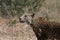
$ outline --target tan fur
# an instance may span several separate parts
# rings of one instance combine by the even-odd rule
[[[59,33],[57,36],[57,32],[60,33],[60,31],[58,31],[58,28],[60,28],[60,23],[54,22],[50,22],[52,21],[47,20],[47,18],[43,17],[37,17],[33,18],[33,23],[34,27],[37,27],[41,29],[42,31],[43,29],[42,33],[43,36],[44,34],[43,33],[46,33],[46,37],[52,40],[55,40],[53,39],[60,35]],[[60,38],[59,36],[58,38]]]

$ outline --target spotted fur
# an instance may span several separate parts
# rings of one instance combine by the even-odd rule
[[[27,14],[29,15],[25,14],[23,16],[19,18],[20,22],[25,22],[31,26],[38,40],[50,40],[48,39],[53,40],[59,40],[60,38],[60,23],[54,22],[50,22],[52,21],[47,20],[47,18],[43,17],[37,17],[33,15],[35,14],[29,14],[31,15]]]

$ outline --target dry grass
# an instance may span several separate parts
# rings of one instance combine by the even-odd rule
[[[20,22],[17,20],[15,25],[11,26],[9,26],[9,21],[10,23],[9,19],[6,19],[0,18],[0,40],[36,40],[36,37],[34,33],[30,27],[28,26],[30,25],[18,23]],[[10,20],[16,20],[16,18],[14,19],[14,18]]]

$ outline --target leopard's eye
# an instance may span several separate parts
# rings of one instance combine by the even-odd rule
[[[27,17],[27,15],[24,16]]]

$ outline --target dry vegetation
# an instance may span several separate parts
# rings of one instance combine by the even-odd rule
[[[17,17],[12,18],[8,19],[2,18],[0,16],[0,40],[37,40],[37,39],[34,33],[30,27],[28,26],[30,25],[24,24],[19,23],[19,21]],[[48,17],[49,20],[52,21],[60,22],[60,0],[45,0],[41,7],[40,6],[40,10],[38,12],[34,12],[36,13],[36,15],[40,16],[44,16]]]

